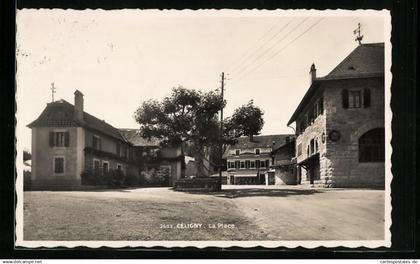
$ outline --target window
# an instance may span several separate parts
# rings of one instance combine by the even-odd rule
[[[248,160],[245,161],[245,166],[247,169],[250,168],[250,161]]]
[[[260,161],[260,167],[265,168],[266,166],[265,161],[261,160],[263,161]]]
[[[342,89],[342,104],[343,108],[361,108],[362,106],[362,94],[361,90],[348,90],[344,89],[343,91]],[[370,105],[370,90],[365,88],[363,94],[365,98],[364,105],[364,107],[369,107]]]
[[[255,149],[255,153],[256,155],[260,155],[260,149]]]
[[[385,137],[384,128],[376,128],[369,131],[362,135],[359,139],[359,162],[383,162],[385,159]]]
[[[316,107],[317,107],[315,103],[312,107],[312,109],[310,109],[308,113],[309,125],[313,123],[316,117],[316,110],[317,112]]]
[[[240,161],[235,161],[235,168],[238,169],[240,168]]]
[[[271,161],[267,160],[264,162],[266,163],[266,167],[269,167],[270,166],[270,162]]]
[[[57,174],[64,174],[64,157],[54,157],[54,173]]]
[[[102,164],[102,174],[104,175],[108,173],[109,171],[109,162],[105,161],[103,161]]]
[[[246,162],[242,161],[240,163],[240,168],[243,169],[245,168],[245,163]]]
[[[255,161],[251,161],[250,164],[250,168],[255,168]]]
[[[62,147],[66,146],[65,145],[65,133],[63,132],[56,132],[55,135],[55,146]]]
[[[349,91],[349,108],[360,108],[361,106],[361,91],[359,90],[357,91]]]
[[[61,131],[59,132],[50,132],[49,137],[49,141],[50,147],[68,147],[69,145],[69,132]]]
[[[307,127],[308,126],[307,121],[308,116],[306,115],[304,115],[299,121],[298,123],[297,121],[297,128],[298,134],[302,134],[304,132]]]
[[[256,168],[260,168],[261,164],[260,166],[260,160],[256,160],[255,162],[256,164]]]
[[[233,162],[228,162],[228,168],[235,168],[235,163]]]
[[[302,144],[300,144],[302,143],[298,144],[297,149],[297,156],[303,155],[302,154]]]
[[[99,136],[93,135],[92,140],[92,145],[93,149],[100,150],[101,150],[101,138]]]
[[[238,156],[240,155],[240,150],[238,149],[235,150],[235,155]]]
[[[95,173],[99,173],[100,167],[100,161],[96,159],[94,159],[93,162],[93,168]]]
[[[323,105],[323,97],[321,97],[318,102],[318,115],[322,115],[323,113],[324,108]]]

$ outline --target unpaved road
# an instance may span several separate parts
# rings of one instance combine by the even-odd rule
[[[384,191],[374,190],[356,190],[310,189],[291,187],[225,186],[223,193],[188,193],[176,192],[168,188],[146,188],[115,190],[68,192],[24,192],[24,240],[380,240],[384,238]]]

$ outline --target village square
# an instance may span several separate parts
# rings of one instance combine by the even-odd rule
[[[261,87],[241,98],[243,92],[229,88],[230,71],[220,71],[218,86],[213,89],[192,88],[181,81],[172,87],[162,87],[162,97],[146,96],[138,99],[135,108],[127,108],[123,102],[115,106],[106,105],[81,87],[71,89],[72,97],[61,98],[59,82],[50,81],[50,101],[37,112],[30,115],[25,129],[30,132],[30,149],[24,149],[23,187],[24,191],[23,220],[23,240],[80,241],[130,241],[181,240],[188,241],[209,240],[261,241],[269,240],[385,240],[385,144],[385,48],[383,37],[374,42],[365,41],[363,24],[351,21],[352,31],[346,33],[352,40],[347,51],[335,54],[335,50],[327,50],[332,57],[338,58],[319,74],[322,56],[294,72],[304,81],[302,94],[288,94],[287,90],[279,96]],[[251,66],[270,50],[263,46],[280,35],[286,40],[289,33],[299,32],[283,49],[292,48],[307,32],[320,26],[325,18],[278,21],[263,37],[275,34],[249,56],[250,60],[240,61],[239,72],[250,74],[246,69],[247,63]],[[86,112],[90,104],[104,110],[113,106],[115,119],[130,117],[136,122],[132,127],[123,127],[104,120],[102,114]],[[274,102],[269,108],[261,104],[257,93],[263,93]],[[280,122],[273,119],[279,112],[287,118]],[[294,100],[293,108],[282,106],[289,100]],[[106,57],[99,57],[97,63],[105,63]],[[112,44],[107,44],[110,51],[117,48]],[[109,89],[102,89],[101,94],[109,93]]]

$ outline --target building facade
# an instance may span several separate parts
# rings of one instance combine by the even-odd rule
[[[124,132],[97,118],[85,112],[83,94],[76,90],[73,105],[62,99],[48,104],[39,117],[27,126],[32,129],[32,156],[31,189],[57,189],[69,190],[82,188],[82,174],[91,173],[103,175],[112,172],[121,172],[128,177],[137,178],[140,172],[140,158],[138,148],[142,146],[134,144],[124,136]],[[162,160],[163,165],[170,167],[172,175],[169,182],[170,184],[173,178],[180,177],[181,173],[179,167],[171,168],[177,158],[178,150],[164,149],[166,160]]]
[[[185,173],[185,167],[184,154],[180,146],[170,147],[161,147],[159,140],[153,139],[148,140],[141,137],[138,129],[119,129],[119,130],[126,140],[132,145],[135,161],[135,162],[139,167],[141,175],[150,175],[150,183],[148,184],[154,185],[158,184],[168,186],[173,186],[175,181],[181,178]],[[156,181],[151,173],[155,171],[157,175],[165,175],[162,182]],[[148,183],[143,181],[144,185]]]
[[[272,151],[272,165],[270,166],[270,170],[268,170],[268,179],[274,179],[274,183],[277,185],[297,185],[297,176],[296,161],[294,157],[295,155],[295,138],[291,136],[291,140],[285,144],[278,147]]]
[[[361,44],[352,52],[325,77],[317,78],[315,65],[312,65],[310,71],[312,83],[288,123],[296,122],[296,159],[298,171],[297,182],[304,184],[312,184],[327,187],[364,187],[383,188],[385,177],[384,159],[385,155],[384,112],[384,46],[382,42],[373,44]]]
[[[242,137],[238,139],[237,143],[228,147],[223,156],[227,162],[227,184],[268,184],[276,184],[276,179],[273,174],[268,173],[274,161],[272,151],[290,143],[294,135],[287,135],[274,135],[254,136],[252,140],[248,137]],[[292,156],[294,152],[292,150],[290,154]]]

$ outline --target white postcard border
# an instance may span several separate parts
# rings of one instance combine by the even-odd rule
[[[336,247],[341,246],[350,248],[365,247],[370,248],[391,247],[391,235],[390,228],[392,223],[391,214],[392,209],[391,202],[391,184],[392,180],[391,163],[392,148],[391,143],[392,133],[391,128],[392,112],[390,107],[391,97],[391,83],[392,79],[391,66],[391,16],[389,10],[321,10],[231,10],[227,9],[217,10],[194,10],[185,9],[183,10],[141,10],[144,15],[153,15],[171,12],[175,16],[196,16],[207,15],[218,16],[233,15],[242,16],[259,15],[276,16],[374,16],[384,17],[385,53],[385,136],[386,140],[385,157],[385,209],[384,240],[367,240],[361,241],[343,240],[277,241],[28,241],[23,239],[23,200],[24,196],[23,187],[23,166],[22,162],[23,146],[19,140],[22,136],[21,132],[25,124],[19,123],[19,114],[22,108],[19,102],[19,60],[17,60],[16,87],[16,100],[17,104],[16,117],[16,171],[17,177],[15,181],[16,194],[15,231],[15,247],[35,248],[44,247],[48,248],[59,247],[65,247],[72,248],[81,246],[91,248],[108,247],[112,248],[133,247],[168,247],[192,247],[199,248],[212,247],[225,248],[235,246],[247,248],[260,246],[268,248],[286,247],[291,248],[302,247],[310,249],[318,247]],[[109,11],[88,9],[89,12],[132,12],[140,10],[117,10]],[[62,10],[52,9],[58,12],[67,12],[71,9]],[[17,41],[20,34],[17,30]],[[16,16],[18,21],[19,9]]]

